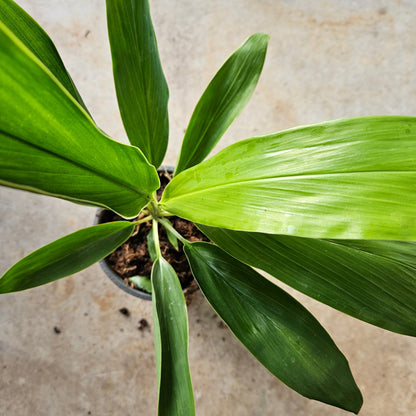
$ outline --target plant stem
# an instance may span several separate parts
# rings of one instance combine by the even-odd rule
[[[156,251],[158,259],[159,258],[161,257],[160,245],[159,240],[158,226],[158,222],[154,219],[152,221],[152,233],[154,244]]]
[[[163,218],[158,218],[157,221],[161,223],[161,224],[175,235],[178,239],[180,241],[185,245],[189,245],[191,243],[183,237],[172,225],[167,219]]]
[[[134,222],[135,225],[138,225],[148,221],[152,220],[152,216],[150,215],[147,216],[142,218],[141,219]]]

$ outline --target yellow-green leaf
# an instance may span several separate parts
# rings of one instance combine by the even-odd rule
[[[416,118],[401,116],[373,116],[338,120],[297,128],[266,136],[244,140],[228,147],[210,159],[181,173],[170,182],[165,191],[161,203],[163,209],[197,223],[236,230],[319,238],[416,240]]]

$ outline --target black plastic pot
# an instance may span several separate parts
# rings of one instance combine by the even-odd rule
[[[100,259],[99,263],[105,274],[109,277],[111,281],[115,284],[121,289],[129,294],[140,298],[146,300],[152,300],[152,295],[148,293],[138,289],[133,288],[127,285],[119,274],[117,273],[110,267],[106,258],[105,258],[101,260]],[[105,209],[98,209],[95,216],[94,225],[95,225],[107,222],[105,216],[114,214],[110,211]]]

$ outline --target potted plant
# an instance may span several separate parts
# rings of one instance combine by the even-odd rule
[[[124,291],[136,297],[148,300],[152,300],[150,276],[156,254],[152,249],[153,244],[151,230],[152,222],[148,221],[140,225],[127,241],[126,241],[107,257],[99,261],[102,268],[111,281]],[[187,305],[191,304],[198,287],[194,279],[181,243],[171,232],[162,228],[159,233],[159,243],[162,255],[173,267],[181,285]],[[170,218],[172,225],[182,236],[191,241],[209,241],[207,237],[190,221],[175,216]],[[157,192],[157,198],[160,199],[166,186],[172,178],[175,169],[169,166],[163,166],[158,169],[158,173],[161,185]],[[108,209],[97,209],[94,224],[98,224],[122,220],[124,219]],[[142,213],[140,219],[146,215]]]
[[[161,254],[158,242],[161,226],[181,243],[203,294],[235,335],[269,371],[302,395],[357,413],[363,399],[350,371],[347,361],[319,322],[292,297],[252,268],[259,268],[298,290],[356,318],[400,334],[415,335],[415,201],[416,117],[380,116],[335,120],[252,138],[233,144],[209,159],[204,160],[249,99],[262,69],[269,37],[255,33],[226,61],[204,92],[189,122],[173,179],[166,188],[160,201],[155,195],[160,183],[156,171],[163,161],[168,139],[167,99],[168,91],[159,58],[147,1],[107,0],[108,24],[119,108],[131,145],[123,145],[109,138],[95,125],[47,34],[11,0],[3,0],[0,10],[0,184],[28,190],[79,203],[108,208],[129,220],[143,213],[139,220],[104,223],[77,231],[38,250],[18,262],[0,278],[0,294],[24,290],[68,276],[100,260],[122,244],[144,221],[152,220],[152,230],[148,240],[154,259],[151,279],[159,394],[159,415],[194,415],[194,402],[187,358],[188,333],[185,300],[173,269]],[[174,215],[193,221],[213,243],[188,241],[174,229],[169,219]]]

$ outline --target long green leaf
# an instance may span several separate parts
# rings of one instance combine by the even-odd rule
[[[374,116],[360,118],[344,119],[293,129],[267,136],[248,139],[230,146],[212,158],[176,176],[167,186],[161,204],[165,210],[197,223],[230,229],[317,238],[416,240],[416,118],[400,116]]]
[[[24,290],[45,284],[75,273],[93,264],[108,255],[129,238],[135,227],[132,223],[124,221],[102,224],[83,229],[59,239],[33,252],[11,267],[0,279],[0,293],[6,293]]]
[[[253,35],[238,49],[231,55],[212,80],[203,94],[196,107],[187,128],[176,170],[176,174],[201,162],[211,151],[229,126],[245,107],[254,90],[263,67],[269,36],[259,33]]]
[[[191,266],[192,271],[201,289],[213,307],[237,337],[260,362],[279,379],[304,396],[337,406],[358,413],[362,404],[362,396],[351,374],[347,361],[324,329],[308,311],[293,298],[249,267],[241,263],[214,245],[207,243],[195,243],[185,246],[185,251]]]
[[[126,217],[134,217],[151,198],[151,193],[160,185],[155,167],[149,165],[142,153],[136,148],[118,143],[110,139],[97,129],[90,118],[33,54],[27,50],[17,38],[0,22],[0,184],[24,189],[93,205],[107,207]]]
[[[320,301],[357,318],[394,332],[416,336],[416,243],[411,242],[361,240],[324,240],[278,235],[251,233],[200,226],[201,230],[213,241],[234,257],[245,263],[263,270],[296,289]]]
[[[68,92],[86,109],[80,95],[77,90],[60,57],[53,43],[45,31],[39,26],[37,22],[12,0],[0,0],[0,21],[4,23],[23,44],[27,48],[46,66]]]
[[[109,36],[112,54],[114,78],[120,111],[127,134],[131,143],[141,149],[149,161],[157,167],[161,164],[166,151],[168,140],[168,110],[167,106],[169,95],[168,88],[161,65],[154,31],[150,15],[148,0],[107,0],[107,15]]]
[[[163,258],[159,257],[153,265],[151,280],[152,284],[153,315],[154,319],[156,356],[159,391],[158,415],[163,416],[190,416],[195,414],[193,394],[187,354],[188,346],[188,328],[186,304],[179,281],[174,270]]]

